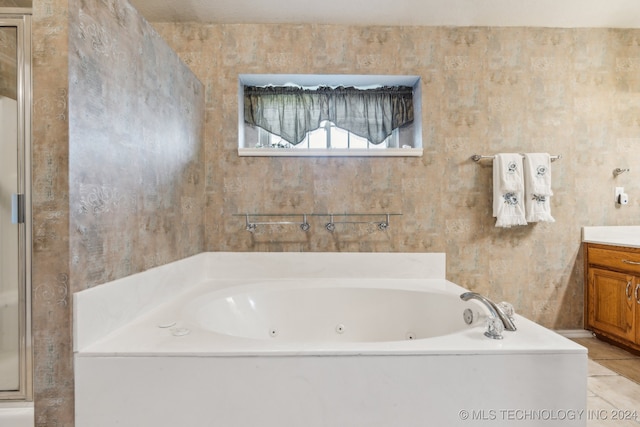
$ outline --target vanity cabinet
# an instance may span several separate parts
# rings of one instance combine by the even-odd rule
[[[640,351],[640,249],[596,244],[584,243],[585,261],[585,327],[600,336],[619,343],[627,347]]]

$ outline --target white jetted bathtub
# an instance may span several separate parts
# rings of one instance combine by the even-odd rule
[[[259,282],[255,284],[234,286],[228,289],[193,295],[193,300],[185,305],[180,316],[184,324],[191,328],[236,337],[295,344],[330,343],[389,342],[437,337],[461,331],[466,326],[461,315],[461,299],[455,294],[427,289],[418,282],[405,283],[400,288],[397,281],[373,279],[332,280],[328,283],[323,279],[302,281],[282,279],[275,282]]]
[[[485,337],[488,309],[477,301],[462,301],[459,296],[466,290],[444,279],[444,254],[266,253],[206,253],[75,294],[74,299],[76,427],[128,426],[325,427],[511,426],[585,426],[587,359],[585,348],[516,314],[517,332],[505,331],[501,340]]]

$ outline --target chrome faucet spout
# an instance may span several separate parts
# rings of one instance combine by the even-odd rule
[[[510,331],[516,331],[517,328],[511,318],[505,314],[503,310],[497,305],[489,299],[480,294],[473,292],[467,292],[460,295],[460,298],[465,301],[473,299],[477,300],[483,303],[494,317],[500,319],[504,326],[504,329]]]

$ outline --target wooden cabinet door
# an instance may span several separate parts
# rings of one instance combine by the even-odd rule
[[[627,274],[594,268],[589,268],[588,311],[588,324],[593,328],[607,334],[632,341],[636,341],[635,309],[637,304],[634,297],[634,292],[637,280],[632,276]]]
[[[634,326],[635,324],[636,335],[635,344],[640,347],[640,278],[636,276],[635,280],[634,289],[632,298],[632,302],[635,307],[635,321]]]

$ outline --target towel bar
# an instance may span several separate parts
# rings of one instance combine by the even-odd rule
[[[471,160],[475,162],[479,162],[480,160],[493,159],[494,159],[495,155],[481,155],[475,154],[471,156]],[[560,159],[562,155],[553,155],[549,157],[552,162]]]
[[[325,226],[326,230],[332,232],[335,230],[335,224],[371,224],[376,225],[380,231],[385,231],[389,226],[391,216],[403,215],[400,213],[342,213],[338,214],[330,213],[320,213],[298,214],[289,213],[277,214],[265,214],[261,213],[253,214],[245,213],[247,214],[236,214],[233,216],[241,216],[245,218],[245,229],[253,234],[256,231],[257,225],[299,225],[302,231],[307,231],[311,228],[308,219],[309,216],[320,217],[329,217],[329,221]],[[334,221],[334,217],[364,217],[371,217],[372,215],[385,218],[378,221],[354,221],[348,220],[338,221]],[[302,217],[301,221],[259,221],[251,220],[259,217],[293,217]]]
[[[301,230],[305,232],[309,230],[310,226],[307,219],[307,214],[277,214],[272,215],[266,214],[257,214],[253,215],[249,214],[244,214],[245,218],[245,229],[251,233],[255,232],[258,225],[299,225]],[[281,216],[279,217],[287,216],[285,217],[294,216],[302,216],[302,221],[297,222],[295,221],[250,221],[250,216]]]

